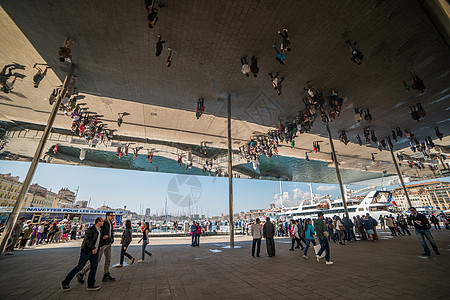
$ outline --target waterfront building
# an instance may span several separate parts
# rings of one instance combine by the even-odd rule
[[[51,191],[47,190],[48,189],[37,184],[31,184],[25,198],[25,200],[23,204],[24,207],[53,207],[53,206],[56,202],[56,198],[57,194]]]
[[[13,207],[18,198],[18,196],[22,187],[23,183],[19,181],[19,176],[11,176],[11,174],[0,174],[0,207]]]
[[[74,207],[76,198],[76,194],[68,189],[69,188],[63,188],[58,192],[57,199],[57,207],[67,208],[71,208]]]
[[[450,209],[450,183],[441,181],[434,181],[430,182],[419,183],[407,185],[408,193],[412,205],[417,208],[422,208],[432,210],[445,210]],[[404,211],[408,210],[409,206],[402,187],[392,190],[392,196],[399,209]]]

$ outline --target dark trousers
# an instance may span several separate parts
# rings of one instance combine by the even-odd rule
[[[88,278],[88,287],[93,287],[95,284],[95,279],[98,263],[98,252],[95,254],[89,254],[85,252],[81,251],[79,260],[78,264],[75,268],[71,270],[63,281],[64,286],[65,285],[69,285],[71,281],[76,274],[81,271],[88,261],[90,262],[90,270]]]
[[[196,245],[196,241],[197,237],[196,239],[197,233],[196,235],[195,231],[191,237],[192,239],[191,246],[195,246]]]
[[[121,266],[122,265],[124,260],[124,256],[128,257],[131,260],[133,258],[130,254],[126,252],[127,246],[125,250],[123,244],[121,247],[120,262]]]
[[[256,247],[256,254],[259,258],[260,254],[261,240],[261,238],[257,239],[253,239],[252,246],[252,256],[256,255],[255,254],[255,245]]]
[[[199,247],[200,234],[196,234],[195,236],[195,240],[194,243],[195,241],[195,245]]]
[[[47,239],[47,243],[51,243],[54,237],[55,233],[56,232],[49,232]]]
[[[292,249],[294,248],[296,241],[297,243],[297,247],[303,247],[301,243],[301,239],[300,238],[296,238],[296,237],[292,239],[292,243],[291,248]]]
[[[330,250],[328,240],[326,237],[319,237],[319,240],[321,247],[317,255],[321,256],[323,252],[324,250],[325,252],[325,257],[326,261],[329,261],[330,259]]]
[[[267,236],[266,241],[267,252],[269,256],[275,256],[275,245],[274,238],[272,237],[268,237]]]
[[[433,223],[433,224],[435,228],[436,229],[442,230],[441,229],[440,224],[438,223]]]
[[[402,229],[403,234],[405,234],[405,231],[408,235],[412,235],[411,234],[407,226],[408,225],[403,225],[405,226],[401,226],[401,231]]]
[[[76,231],[72,231],[71,234],[70,240],[71,239],[72,240],[76,240],[76,234],[77,232]]]
[[[392,236],[396,236],[397,235],[396,232],[395,227],[389,227],[390,231],[391,229],[391,234]]]

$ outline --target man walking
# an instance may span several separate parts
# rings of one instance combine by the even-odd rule
[[[254,76],[255,77],[257,77],[257,75],[259,71],[258,65],[257,62],[257,58],[254,56],[252,56],[251,60],[251,64],[250,69]]]
[[[79,260],[77,266],[69,272],[65,279],[61,283],[61,287],[63,291],[69,291],[70,287],[69,285],[74,276],[85,266],[88,261],[90,262],[90,270],[88,278],[88,286],[87,290],[92,291],[101,289],[100,287],[95,285],[95,279],[98,263],[98,251],[100,246],[101,234],[101,227],[104,223],[102,217],[95,218],[95,224],[86,230],[85,236],[81,247],[81,251]]]
[[[263,228],[261,224],[260,225],[260,220],[258,217],[256,220],[256,223],[251,225],[251,231],[253,239],[252,248],[252,257],[254,257],[255,255],[255,245],[256,247],[256,256],[258,257],[260,257],[260,253],[261,241],[263,234]]]
[[[98,261],[99,263],[104,253],[105,258],[104,269],[104,275],[102,281],[105,282],[113,281],[116,279],[111,276],[109,271],[111,260],[111,251],[114,240],[113,232],[112,228],[113,226],[112,222],[114,218],[113,212],[106,212],[106,217],[104,222],[101,228],[100,247],[98,253]],[[90,269],[90,265],[86,265],[81,272],[77,274],[77,281],[82,284],[84,283],[83,277]]]
[[[275,256],[275,241],[274,243],[275,228],[273,224],[271,222],[269,217],[266,217],[266,222],[263,227],[263,235],[266,240],[266,246],[267,248],[268,256],[271,257]]]
[[[249,77],[250,69],[250,67],[247,61],[247,59],[245,56],[241,58],[241,72],[247,77]]]
[[[33,67],[34,68],[38,71],[37,72],[34,76],[33,79],[34,87],[37,88],[38,88],[40,83],[47,73],[47,71],[50,67],[44,64],[35,63]],[[45,69],[43,70],[37,65],[41,65],[45,66]]]
[[[12,252],[19,239],[23,229],[23,225],[26,218],[25,217],[21,217],[16,223],[13,228],[11,232],[11,237],[10,235],[9,241],[5,249],[5,255],[13,255],[13,253]]]
[[[417,212],[417,211],[414,207],[410,207],[411,214],[408,219],[408,223],[415,227],[415,231],[418,238],[425,252],[421,255],[426,256],[431,256],[430,250],[424,238],[425,236],[431,245],[436,254],[436,255],[440,255],[438,248],[431,234],[430,230],[431,226],[426,216]]]
[[[12,75],[13,77],[12,70],[16,69],[17,68],[17,64],[8,64],[10,65],[5,65],[0,73],[0,85],[2,89],[5,93],[10,93],[16,80],[17,76],[14,76],[14,80],[12,82],[8,82],[8,80]]]
[[[323,212],[318,212],[318,217],[319,218],[314,221],[314,226],[316,233],[317,237],[319,238],[319,242],[321,246],[320,250],[317,252],[316,257],[317,262],[320,262],[320,257],[322,254],[324,250],[325,252],[325,257],[327,266],[328,265],[332,265],[333,263],[330,259],[330,250],[328,241],[327,237],[328,233],[326,225],[325,225]]]
[[[167,41],[164,40],[163,42],[161,35],[159,34],[157,34],[158,40],[156,46],[156,55],[157,57],[161,55],[162,53],[163,48],[163,44]]]

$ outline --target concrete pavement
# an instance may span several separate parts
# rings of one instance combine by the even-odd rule
[[[362,299],[419,299],[445,299],[450,292],[447,278],[450,261],[450,231],[431,230],[441,252],[441,256],[421,257],[422,249],[416,235],[392,238],[387,231],[380,231],[381,240],[377,242],[360,241],[344,245],[331,244],[331,259],[335,264],[330,266],[315,262],[312,248],[308,253],[309,261],[303,261],[300,250],[290,251],[290,238],[276,238],[276,258],[266,257],[265,242],[262,243],[262,258],[251,258],[251,243],[248,237],[236,236],[237,249],[226,249],[227,237],[209,237],[201,239],[199,248],[191,248],[187,238],[169,240],[151,239],[148,248],[155,256],[143,264],[136,263],[121,269],[112,269],[111,274],[116,278],[116,282],[100,283],[103,272],[101,262],[97,274],[97,280],[103,288],[96,292],[88,292],[85,285],[80,285],[73,279],[70,292],[62,292],[58,284],[76,263],[79,255],[79,242],[69,243],[70,247],[41,246],[34,250],[16,251],[14,256],[4,257],[0,260],[0,297],[7,299]],[[141,250],[135,241],[128,251],[138,259]],[[119,246],[113,246],[112,264],[118,263],[119,255]]]

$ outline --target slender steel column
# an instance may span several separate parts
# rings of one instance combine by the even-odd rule
[[[346,198],[342,182],[339,169],[338,163],[336,155],[334,146],[333,141],[328,123],[326,123],[326,128],[327,130],[330,143],[332,152],[332,156],[335,164],[336,172],[338,180],[340,187],[342,197],[344,206],[345,212],[347,218],[350,219],[349,216],[346,200]]]
[[[33,177],[47,140],[49,136],[56,116],[63,97],[66,92],[72,77],[75,69],[75,65],[71,64],[67,75],[64,82],[62,90],[58,96],[55,102],[47,123],[46,127],[36,150],[31,164],[24,182],[19,194],[18,198],[11,213],[9,217],[0,241],[0,254],[2,254],[5,248],[7,242],[11,234],[13,228],[17,220],[30,184]]]
[[[228,97],[228,166],[229,188],[229,215],[230,237],[230,247],[234,249],[234,230],[233,209],[233,197],[232,174],[232,154],[231,131],[231,98],[229,94]]]
[[[388,144],[392,158],[393,161],[398,175],[402,186],[409,206],[412,207],[412,203],[411,202],[405,185],[403,179],[402,175],[395,157],[393,151],[393,145],[390,139],[390,138],[387,139],[388,143]]]

